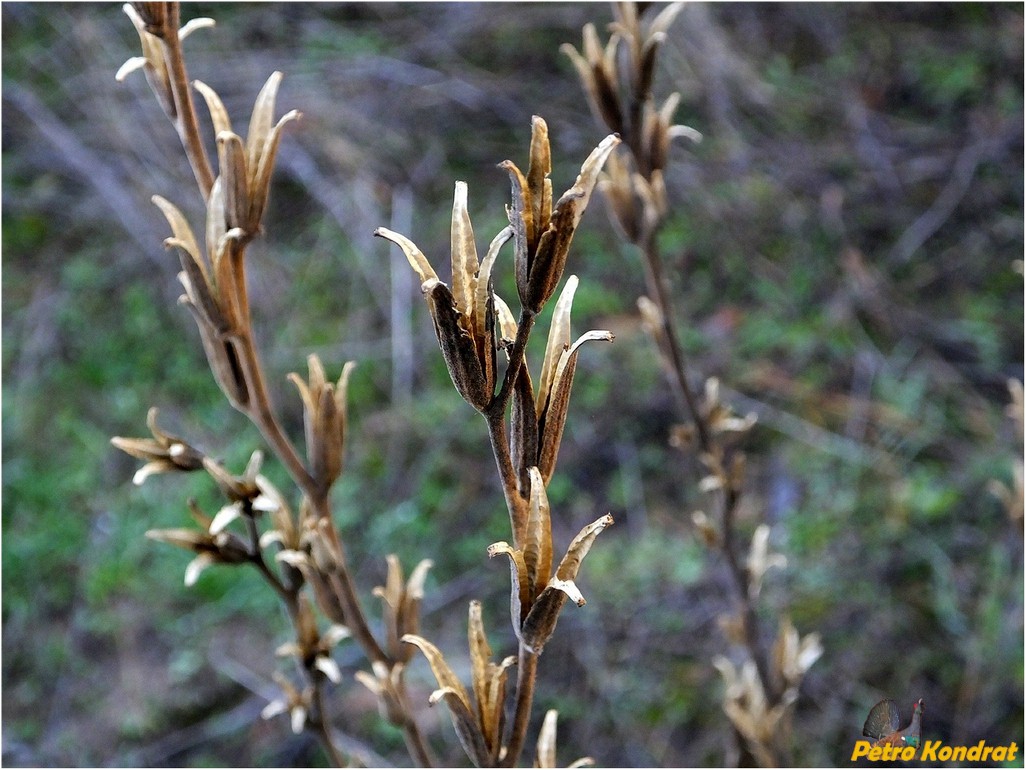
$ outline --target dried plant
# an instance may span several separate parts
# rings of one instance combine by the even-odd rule
[[[704,542],[722,555],[731,577],[737,609],[721,618],[721,627],[743,657],[740,667],[723,655],[714,660],[726,683],[724,708],[738,736],[744,764],[751,759],[764,766],[790,765],[790,715],[804,674],[822,653],[818,633],[801,636],[785,615],[779,619],[776,641],[769,648],[762,636],[756,610],[765,571],[787,565],[784,556],[769,551],[770,526],[759,523],[750,541],[747,563],[742,563],[739,553],[744,547],[735,522],[745,478],[745,455],[736,444],[755,424],[755,415],[738,416],[720,400],[717,379],[708,378],[701,399],[689,381],[687,362],[677,335],[658,237],[670,214],[664,175],[672,140],[681,136],[698,142],[702,136],[692,128],[672,123],[681,96],[673,92],[657,107],[653,92],[658,52],[682,5],[673,3],[645,22],[634,3],[616,3],[608,40],[603,44],[593,23],[584,27],[581,51],[567,43],[561,47],[576,68],[595,119],[622,137],[621,150],[611,156],[600,184],[611,219],[625,240],[637,247],[644,267],[647,292],[638,302],[644,325],[656,345],[666,374],[690,423],[674,429],[670,441],[680,448],[695,447],[706,474],[697,484],[717,510],[713,518],[698,510],[691,518]]]
[[[537,316],[561,281],[573,236],[606,160],[619,140],[611,134],[587,158],[575,183],[553,204],[550,147],[546,122],[534,117],[527,175],[509,160],[501,164],[511,178],[513,200],[507,211],[510,225],[497,234],[480,262],[467,206],[467,186],[456,182],[451,222],[452,288],[441,282],[426,257],[409,238],[381,227],[375,233],[400,247],[421,281],[443,357],[457,392],[485,418],[509,514],[513,543],[497,542],[488,548],[489,555],[506,554],[511,564],[511,611],[513,630],[519,642],[515,706],[508,744],[501,746],[501,693],[505,690],[506,664],[491,665],[478,610],[471,609],[471,650],[476,708],[436,647],[418,635],[407,635],[404,640],[421,648],[430,663],[440,687],[431,698],[446,701],[466,754],[479,766],[515,766],[524,745],[534,693],[538,659],[568,598],[580,606],[586,602],[574,582],[582,561],[598,533],[613,522],[608,514],[582,529],[552,574],[553,544],[546,487],[555,468],[580,347],[588,340],[612,340],[610,332],[590,331],[570,344],[570,313],[578,279],[570,275],[556,303],[536,391],[525,360],[526,346]],[[511,239],[514,246],[513,264],[520,308],[519,320],[494,290],[493,270],[500,248]],[[499,363],[503,357],[505,365],[500,380]]]
[[[382,605],[383,641],[374,636],[348,564],[343,540],[332,519],[331,491],[342,473],[347,439],[347,386],[352,362],[332,382],[317,355],[308,357],[306,378],[290,373],[304,409],[304,452],[289,436],[270,396],[255,339],[247,289],[246,248],[261,231],[278,147],[285,126],[301,117],[294,109],[276,120],[275,101],[282,74],[274,72],[256,97],[245,140],[235,130],[218,93],[200,81],[189,82],[181,43],[190,32],[214,23],[200,18],[181,27],[177,3],[139,3],[124,6],[139,35],[144,55],[130,59],[116,74],[119,80],[140,68],[182,142],[206,211],[204,238],[198,239],[185,215],[169,199],[153,196],[172,230],[164,245],[177,251],[184,294],[179,301],[193,314],[213,377],[231,405],[250,419],[291,477],[298,506],[260,473],[263,455],[257,451],[238,475],[190,443],[159,428],[154,408],[147,419],[152,438],[113,438],[114,446],[146,462],[133,479],[138,485],[155,473],[205,472],[224,497],[224,506],[211,517],[191,500],[187,507],[198,527],[149,531],[148,536],[195,553],[184,578],[188,586],[210,565],[252,565],[281,600],[295,634],[276,654],[294,661],[297,678],[275,673],[283,695],[266,706],[263,717],[288,713],[292,729],[316,734],[333,764],[347,763],[332,729],[326,690],[342,678],[331,649],[347,638],[359,645],[370,668],[355,677],[376,696],[382,717],[402,730],[413,761],[427,767],[435,762],[415,719],[405,683],[405,671],[417,647],[424,653],[440,685],[430,702],[445,701],[467,756],[478,766],[515,766],[526,743],[540,655],[567,600],[586,603],[574,580],[596,536],[613,522],[607,514],[582,529],[553,570],[554,544],[546,489],[555,469],[580,348],[588,340],[612,340],[610,332],[591,331],[571,343],[570,313],[578,278],[569,276],[556,302],[536,387],[524,357],[534,321],[562,281],[571,243],[603,166],[620,139],[610,134],[587,158],[575,183],[553,202],[549,143],[545,121],[534,117],[527,174],[510,161],[501,164],[513,183],[508,225],[494,239],[480,262],[469,215],[466,184],[457,181],[452,216],[452,282],[444,284],[419,249],[407,237],[380,227],[375,233],[399,245],[419,276],[445,362],[458,393],[484,416],[510,517],[512,540],[493,543],[486,553],[507,555],[511,568],[511,619],[519,654],[493,663],[478,602],[470,605],[471,691],[466,691],[436,646],[420,635],[420,605],[431,561],[422,560],[405,579],[397,556],[388,555],[385,585],[374,590]],[[493,272],[503,246],[511,240],[520,319],[494,291]],[[555,760],[555,712],[548,713],[538,740],[538,766],[551,766]],[[217,148],[216,165],[207,156],[192,88],[204,98]],[[512,722],[505,730],[507,676],[514,663],[517,669]]]

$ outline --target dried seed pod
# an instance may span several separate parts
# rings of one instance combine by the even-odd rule
[[[454,296],[447,286],[439,281],[427,281],[423,287],[435,325],[436,334],[451,378],[457,390],[464,399],[478,410],[483,411],[491,401],[493,384],[489,386],[479,360],[474,340],[460,322],[462,315],[456,308]]]
[[[500,249],[513,235],[513,228],[504,228],[492,241],[483,262],[478,262],[472,227],[467,209],[467,189],[465,183],[457,182],[455,190],[451,230],[453,289],[440,281],[437,274],[424,255],[411,240],[386,228],[378,228],[374,234],[389,240],[400,247],[422,282],[422,290],[427,300],[434,323],[437,338],[453,382],[461,396],[481,412],[491,404],[496,381],[496,313],[500,315],[500,326],[508,325],[502,314],[509,315],[509,309],[493,293],[491,272]]]
[[[550,576],[552,553],[550,511],[541,474],[537,468],[531,468],[531,503],[523,546],[517,549],[504,542],[493,543],[487,550],[490,557],[503,554],[509,557],[511,570],[511,616],[515,633],[528,650],[539,654],[553,632],[560,612],[567,599],[571,599],[579,606],[583,606],[585,601],[574,581],[584,558],[598,534],[613,523],[612,517],[607,514],[584,528],[572,542],[554,574]]]
[[[393,553],[386,557],[388,565],[386,585],[377,587],[372,592],[383,601],[383,623],[386,634],[386,644],[390,657],[394,660],[405,664],[412,656],[413,648],[399,642],[405,634],[417,634],[419,630],[419,612],[420,602],[423,597],[424,584],[428,570],[434,565],[430,560],[422,560],[412,572],[408,581],[404,583],[402,570],[398,557]]]
[[[402,638],[405,643],[416,645],[426,657],[439,685],[438,689],[433,692],[429,700],[432,705],[443,699],[449,710],[458,738],[467,755],[477,767],[489,767],[490,754],[478,719],[471,705],[469,696],[459,679],[452,670],[439,649],[429,641],[417,635],[407,635]]]
[[[512,202],[507,212],[514,233],[515,255],[515,272],[518,292],[523,307],[533,313],[539,312],[554,291],[561,278],[572,238],[595,185],[603,163],[619,139],[611,134],[594,150],[584,164],[574,185],[564,193],[552,209],[551,184],[547,176],[551,164],[547,127],[544,121],[536,116],[532,122],[531,164],[526,176],[509,160],[499,165],[509,173],[512,189]]]
[[[162,430],[156,423],[158,412],[155,406],[148,411],[147,422],[152,438],[136,438],[113,437],[110,442],[120,450],[138,459],[145,460],[146,464],[136,472],[132,482],[139,486],[151,475],[167,472],[199,470],[203,467],[204,455],[184,440]]]
[[[502,749],[506,685],[508,670],[517,660],[511,656],[498,663],[491,662],[492,653],[484,632],[480,602],[472,601],[469,608],[468,641],[470,653],[473,701],[436,646],[421,637],[410,634],[403,637],[403,641],[420,649],[428,660],[440,688],[431,694],[430,703],[445,701],[464,750],[477,767],[497,767]]]
[[[317,355],[310,355],[308,359],[309,378],[306,383],[295,373],[290,373],[287,378],[296,385],[304,404],[304,422],[309,472],[325,489],[329,488],[342,473],[346,416],[346,393],[349,376],[356,363],[347,362],[336,384],[327,382],[323,367]]]
[[[538,419],[538,465],[545,483],[549,482],[554,470],[568,411],[570,394],[580,346],[591,340],[612,341],[613,335],[607,331],[589,331],[570,346],[570,316],[573,298],[579,281],[576,277],[571,275],[558,300],[553,315],[536,399],[536,411]]]

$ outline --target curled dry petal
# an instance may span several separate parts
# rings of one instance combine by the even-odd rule
[[[438,276],[424,255],[410,239],[398,233],[383,227],[378,227],[374,232],[374,236],[385,238],[400,247],[412,267],[419,277],[423,284],[431,280],[438,281]]]
[[[533,600],[532,583],[529,577],[522,551],[511,547],[507,542],[501,541],[488,546],[487,552],[490,558],[503,553],[509,557],[511,573],[511,616],[513,627],[519,639],[520,629]]]

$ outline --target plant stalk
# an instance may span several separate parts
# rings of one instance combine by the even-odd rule
[[[514,717],[505,755],[500,766],[509,768],[516,766],[525,744],[534,694],[539,654],[530,651],[522,642],[519,647],[517,684]]]
[[[199,131],[198,122],[189,84],[179,32],[180,24],[180,8],[178,2],[168,4],[169,8],[165,34],[162,39],[165,61],[168,68],[176,112],[175,126],[205,202],[208,198],[214,179],[212,168]]]

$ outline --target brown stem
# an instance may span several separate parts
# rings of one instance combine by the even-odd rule
[[[779,699],[779,694],[770,674],[770,670],[765,653],[758,637],[758,623],[756,613],[750,597],[748,571],[739,563],[734,546],[734,521],[739,495],[728,489],[723,496],[722,521],[722,550],[728,567],[741,609],[741,618],[745,644],[754,663],[765,695],[770,704],[776,704]]]
[[[426,768],[436,767],[437,761],[417,723],[409,706],[404,680],[400,678],[399,701],[405,714],[405,718],[402,726],[404,740],[408,751],[416,766]]]
[[[348,767],[350,764],[345,756],[336,745],[331,735],[330,724],[326,717],[324,701],[324,690],[320,676],[315,672],[309,672],[313,683],[316,718],[313,724],[312,730],[317,736],[333,767]]]
[[[512,463],[503,412],[490,412],[486,415],[489,435],[499,474],[504,496],[509,513],[514,547],[520,547],[524,541],[528,511],[526,506],[527,502],[519,493],[517,475]]]
[[[643,249],[646,282],[650,298],[657,306],[660,317],[660,347],[666,369],[695,426],[700,449],[707,455],[717,456],[722,451],[713,438],[705,416],[700,413],[695,396],[689,385],[685,371],[686,364],[672,321],[672,311],[662,273],[662,262],[653,231],[645,241]],[[767,700],[772,704],[778,703],[779,694],[771,676],[766,654],[758,637],[758,623],[756,613],[750,598],[748,573],[738,560],[734,545],[734,521],[739,495],[728,487],[731,482],[726,479],[720,519],[722,524],[722,549],[739,603],[745,644],[754,663]]]
[[[516,766],[525,744],[536,680],[539,654],[529,651],[525,645],[520,643],[518,660],[518,673],[514,716],[505,756],[500,765],[507,768]]]
[[[162,38],[165,61],[168,67],[176,111],[175,126],[205,202],[208,198],[214,179],[212,168],[199,131],[198,122],[189,84],[181,43],[178,33],[180,25],[180,10],[178,2],[169,3],[169,12],[165,34]]]
[[[522,366],[526,366],[525,359],[526,346],[537,315],[526,309],[522,309],[516,337],[510,353],[509,361],[500,390],[484,412],[488,427],[489,435],[510,517],[514,547],[519,547],[524,538],[527,515],[526,502],[520,495],[516,471],[513,466],[505,422],[505,417],[513,385],[519,375]]]
[[[504,414],[508,403],[512,387],[520,371],[520,367],[524,364],[526,346],[536,318],[536,313],[522,308],[518,326],[517,335],[510,353],[509,361],[499,393],[492,401],[488,408],[488,413],[495,413]]]
[[[246,410],[246,414],[257,427],[275,453],[286,466],[290,474],[298,486],[312,499],[317,486],[315,481],[306,469],[294,446],[285,434],[275,415],[266,384],[258,352],[253,340],[251,322],[248,316],[241,319],[242,330],[237,336],[240,352],[240,361],[245,379],[250,392],[250,404]]]
[[[665,367],[670,377],[673,386],[695,425],[700,448],[705,453],[710,453],[712,449],[712,441],[709,429],[699,410],[697,399],[687,380],[685,358],[675,331],[672,320],[672,310],[664,280],[662,268],[662,261],[656,241],[656,235],[654,231],[646,239],[642,246],[643,262],[647,288],[649,297],[656,305],[659,312],[661,326],[659,330]]]

